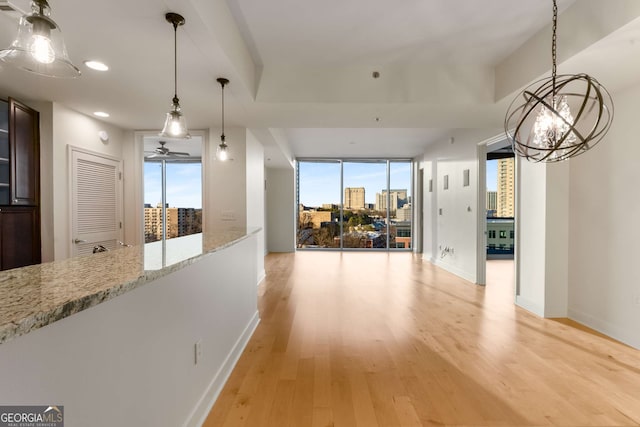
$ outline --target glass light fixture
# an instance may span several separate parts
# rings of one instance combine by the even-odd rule
[[[50,18],[51,10],[47,0],[31,0],[31,14],[22,16],[19,23],[18,34],[16,38],[8,48],[0,51],[0,60],[21,69],[44,76],[68,78],[74,78],[80,76],[80,71],[69,59],[60,29],[56,23]]]
[[[229,83],[229,80],[225,78],[219,78],[216,80],[220,83],[222,90],[222,125],[221,142],[218,147],[216,151],[216,155],[217,159],[221,161],[225,161],[229,159],[228,146],[226,143],[226,139],[224,131],[224,89],[225,85]]]
[[[556,162],[569,159],[585,152],[598,143],[608,131],[612,123],[614,111],[613,102],[609,93],[596,79],[586,74],[564,75],[557,75],[557,57],[556,48],[558,11],[556,0],[553,1],[552,52],[552,76],[535,82],[523,90],[510,105],[505,118],[505,131],[512,144],[515,153],[533,162]]]
[[[182,113],[177,94],[177,27],[184,25],[185,21],[183,17],[179,14],[170,12],[165,15],[167,22],[171,23],[174,29],[174,96],[172,100],[172,104],[169,112],[167,113],[164,127],[159,135],[163,137],[184,138],[191,138],[186,125],[186,119]]]

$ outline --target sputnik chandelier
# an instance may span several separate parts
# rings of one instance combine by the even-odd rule
[[[575,74],[557,75],[557,55],[556,51],[558,10],[556,0],[553,0],[552,51],[552,77],[539,80],[526,88],[512,101],[505,118],[505,130],[516,154],[534,162],[560,162],[584,153],[598,143],[609,130],[614,115],[613,102],[609,93],[596,79],[586,74]]]

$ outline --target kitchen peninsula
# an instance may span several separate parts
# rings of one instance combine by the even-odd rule
[[[226,379],[258,323],[256,276],[257,239],[255,230],[218,231],[168,240],[165,247],[159,242],[11,270],[0,273],[0,393],[0,404],[65,405],[66,426],[147,425],[162,426],[199,425]]]

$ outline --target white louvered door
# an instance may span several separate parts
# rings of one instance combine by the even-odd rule
[[[122,192],[121,161],[73,149],[71,149],[71,200],[72,210],[71,214],[72,222],[71,226],[72,256],[84,255],[92,253],[95,246],[101,245],[111,250],[118,248],[118,241],[122,239]]]

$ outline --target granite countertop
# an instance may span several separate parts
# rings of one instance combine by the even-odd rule
[[[210,253],[224,249],[260,231],[256,229],[233,229],[206,233],[168,240],[163,252],[162,241],[140,246],[126,247],[116,250],[30,266],[0,272],[0,344],[9,340],[106,301],[193,263]]]

